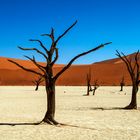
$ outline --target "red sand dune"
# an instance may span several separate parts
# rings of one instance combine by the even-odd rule
[[[129,76],[126,68],[123,62],[118,58],[114,59],[112,59],[96,63],[89,65],[73,65],[66,71],[65,71],[57,81],[57,85],[64,85],[69,86],[67,85],[73,86],[82,85],[86,85],[86,78],[88,71],[89,73],[89,67],[91,70],[91,84],[97,79],[99,84],[102,85],[119,85],[122,77],[124,76],[126,85],[131,85],[130,77]],[[0,85],[33,85],[32,81],[35,79],[37,79],[38,76],[34,75],[34,74],[27,72],[21,69],[15,65],[6,60],[9,58],[0,57]],[[13,60],[21,64],[22,65],[32,69],[36,69],[37,70],[36,66],[34,66],[32,62],[26,60],[12,59]],[[54,67],[54,74],[61,70],[64,65],[62,65],[56,64]],[[134,54],[133,54],[126,56],[132,58],[133,61],[134,59]],[[43,65],[45,64],[43,63],[39,63]]]

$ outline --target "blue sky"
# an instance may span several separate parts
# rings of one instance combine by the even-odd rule
[[[90,49],[102,43],[112,41],[113,43],[101,49],[86,56],[82,57],[75,62],[75,64],[87,64],[112,58],[116,57],[115,54],[115,50],[123,51],[126,54],[132,53],[136,51],[140,48],[140,0],[0,0],[0,56],[15,58],[26,59],[22,56],[26,54],[30,56],[35,55],[38,61],[43,61],[42,57],[35,53],[21,51],[16,46],[31,47],[36,47],[40,50],[40,46],[38,44],[27,41],[30,39],[41,39],[48,48],[50,44],[50,40],[40,36],[41,34],[50,32],[51,27],[55,28],[56,37],[59,35],[76,20],[78,20],[78,22],[74,28],[60,41],[58,45],[59,51],[59,60],[56,62],[60,64],[62,63],[65,64],[73,57],[79,53]]]

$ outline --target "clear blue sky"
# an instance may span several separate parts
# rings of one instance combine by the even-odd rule
[[[91,55],[84,56],[77,60],[74,64],[86,64],[95,62],[116,57],[115,54],[115,50],[123,51],[126,54],[132,53],[140,48],[140,0],[0,0],[0,56],[16,58],[24,59],[23,55],[25,54],[31,56],[34,54],[37,58],[38,61],[43,61],[42,57],[40,57],[34,53],[29,52],[25,52],[18,49],[17,46],[29,47],[33,47],[35,46],[39,48],[38,44],[28,41],[28,39],[40,39],[49,47],[50,41],[44,37],[39,37],[43,33],[49,33],[51,27],[55,27],[56,37],[60,34],[76,20],[78,20],[77,24],[58,44],[60,54],[57,63],[66,63],[73,57],[77,54],[92,48],[100,44],[105,42],[112,41],[113,43],[109,45],[104,48],[90,54]]]

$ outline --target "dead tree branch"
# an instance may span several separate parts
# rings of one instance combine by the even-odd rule
[[[44,75],[43,74],[33,70],[25,67],[12,60],[7,60],[10,62],[16,65],[22,69],[29,72],[39,75],[43,77]]]
[[[139,59],[139,54],[140,56],[139,51],[139,49],[135,55],[134,53],[134,60],[135,60],[132,64],[132,60],[128,60],[130,59],[126,57],[127,56],[123,54],[125,53],[121,53],[121,54],[117,51],[116,50],[117,54],[116,54],[120,59],[121,57],[121,59],[126,65],[128,71],[131,78],[132,84],[132,96],[131,101],[129,105],[124,108],[127,109],[137,109],[137,96],[136,96],[138,91],[140,78],[140,70],[138,61]]]
[[[60,72],[58,72],[54,78],[54,80],[58,80],[56,79],[65,71],[69,68],[74,61],[80,57],[90,53],[99,49],[105,46],[106,45],[113,43],[111,42],[107,42],[109,43],[102,44],[90,50],[80,54],[76,56],[72,59],[70,61]]]
[[[51,40],[50,48],[48,49],[46,48],[40,40],[31,40],[29,41],[34,41],[39,43],[40,45],[44,50],[43,52],[39,50],[36,48],[25,48],[19,47],[21,50],[30,51],[30,50],[35,51],[43,56],[46,60],[46,66],[44,67],[37,62],[36,61],[34,57],[32,58],[25,56],[28,59],[36,66],[38,67],[38,69],[42,72],[38,72],[31,69],[25,67],[21,65],[14,61],[10,60],[8,61],[16,65],[26,71],[31,72],[40,76],[44,78],[46,90],[47,98],[47,110],[43,119],[42,122],[45,122],[51,124],[56,125],[59,123],[54,120],[55,112],[55,85],[56,81],[62,73],[66,71],[72,64],[74,61],[80,57],[90,53],[99,49],[105,46],[106,45],[111,44],[111,42],[99,45],[99,46],[94,48],[90,50],[75,56],[75,57],[71,59],[69,63],[64,67],[55,75],[54,76],[53,66],[56,62],[59,56],[58,48],[56,46],[60,39],[64,37],[68,32],[70,30],[76,25],[77,21],[76,21],[68,28],[55,40],[54,31],[53,27],[50,34],[44,34],[41,36],[47,36],[52,39]]]

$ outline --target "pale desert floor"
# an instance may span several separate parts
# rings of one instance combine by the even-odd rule
[[[140,140],[140,110],[123,110],[113,109],[116,107],[123,107],[129,104],[131,93],[131,87],[125,87],[123,92],[119,92],[120,87],[99,87],[96,92],[96,96],[89,95],[91,96],[83,96],[86,92],[86,87],[56,87],[56,120],[61,123],[67,124],[67,126],[52,126],[47,124],[35,125],[18,125],[14,126],[0,125],[0,140]],[[0,123],[8,123],[39,122],[43,117],[46,110],[46,95],[44,89],[44,87],[40,87],[39,91],[35,92],[33,86],[29,87],[24,86],[20,87],[12,87],[0,86]],[[138,96],[138,105],[140,108],[140,90]]]

